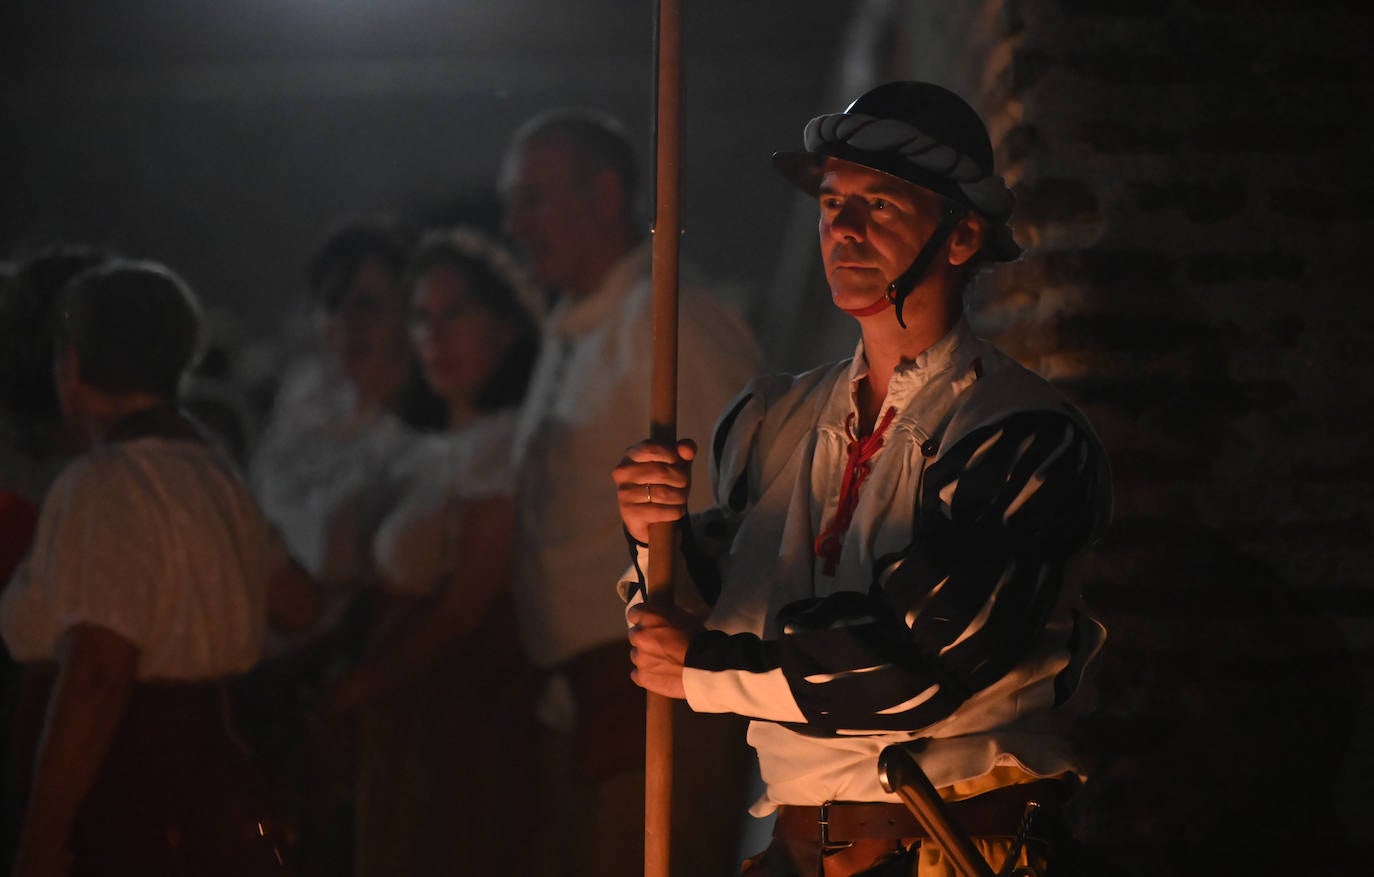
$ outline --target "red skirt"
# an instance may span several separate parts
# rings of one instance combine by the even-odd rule
[[[249,877],[292,874],[286,848],[287,832],[275,815],[268,787],[252,756],[233,729],[226,690],[219,682],[185,684],[141,683],[135,685],[124,716],[94,784],[78,812],[68,847],[74,858],[71,875],[188,875]],[[16,734],[20,763],[30,763],[40,728],[31,726]],[[34,698],[44,686],[33,686],[26,694]],[[25,711],[41,722],[41,710]]]

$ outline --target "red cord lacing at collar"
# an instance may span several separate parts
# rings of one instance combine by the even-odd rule
[[[861,439],[855,437],[853,430],[855,415],[852,411],[846,419],[845,430],[850,440],[847,449],[847,460],[841,483],[839,501],[834,517],[815,540],[813,548],[815,556],[824,559],[823,573],[832,577],[837,567],[844,539],[859,501],[859,490],[871,472],[871,459],[884,444],[884,436],[896,413],[895,407],[888,407],[873,433]]]

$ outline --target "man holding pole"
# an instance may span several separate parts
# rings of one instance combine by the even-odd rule
[[[747,387],[719,420],[709,451],[715,506],[683,523],[679,589],[700,594],[712,609],[650,607],[639,602],[648,553],[640,547],[621,593],[628,598],[634,680],[649,691],[684,700],[696,711],[747,716],[766,788],[753,814],[777,813],[773,843],[745,869],[755,875],[956,874],[955,865],[879,778],[878,757],[891,744],[905,745],[993,870],[1002,867],[1028,801],[1040,804],[1021,862],[1067,868],[1070,842],[1055,811],[1083,776],[1065,731],[1083,699],[1072,697],[1104,631],[1063,584],[1064,566],[1104,526],[1110,512],[1109,471],[1101,447],[1083,416],[1041,379],[971,332],[963,314],[963,289],[980,266],[1019,256],[1009,225],[1013,196],[993,170],[992,148],[982,120],[962,99],[936,84],[901,82],[878,86],[839,113],[813,119],[804,130],[805,151],[774,156],[787,180],[818,199],[821,255],[834,304],[856,319],[862,337],[852,359],[796,376],[765,376]],[[675,449],[652,441],[633,446],[614,473],[623,523],[635,543],[646,543],[649,524],[679,519],[696,506],[689,473],[697,446],[682,440]]]
[[[545,788],[532,791],[547,809],[547,874],[640,875],[643,867],[645,698],[633,684],[623,645],[624,621],[604,583],[626,564],[622,528],[613,499],[604,488],[605,466],[650,423],[651,310],[650,247],[636,211],[636,152],[621,125],[601,112],[556,109],[532,119],[515,132],[500,173],[506,229],[522,250],[536,276],[559,295],[550,315],[517,432],[519,546],[514,586],[526,655],[543,673],[537,698]],[[684,709],[678,749],[681,805],[674,812],[697,842],[682,847],[679,874],[715,873],[734,854],[740,815],[720,806],[722,796],[744,798],[749,756],[739,719],[695,716]],[[706,431],[726,403],[759,371],[762,356],[737,311],[693,283],[683,286],[679,342],[684,361],[677,417],[684,430]]]

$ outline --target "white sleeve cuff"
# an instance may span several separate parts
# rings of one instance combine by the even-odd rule
[[[739,670],[709,671],[685,666],[683,676],[683,684],[688,703],[695,712],[732,713],[751,718],[782,722],[806,723],[806,719],[796,704],[781,668],[763,672],[751,672]]]

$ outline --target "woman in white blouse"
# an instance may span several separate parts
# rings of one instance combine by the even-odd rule
[[[494,701],[509,694],[520,673],[519,652],[512,636],[513,612],[506,591],[513,550],[514,512],[511,449],[516,414],[537,352],[543,298],[496,241],[472,229],[435,231],[421,243],[408,274],[411,297],[411,340],[431,388],[447,404],[448,428],[421,447],[405,465],[411,484],[380,528],[373,546],[380,591],[366,655],[334,688],[331,703],[343,711],[360,710],[361,744],[357,810],[357,874],[450,873],[462,861],[464,873],[483,874],[482,851],[508,853],[494,838],[495,823],[482,821],[502,812],[493,799],[510,780],[489,766],[505,761],[495,718]]]
[[[177,409],[177,384],[196,355],[200,311],[193,295],[175,275],[152,263],[113,262],[78,276],[62,294],[53,377],[65,425],[90,447],[66,466],[45,497],[31,551],[0,599],[0,633],[15,658],[53,676],[42,727],[16,727],[17,750],[31,766],[14,874],[24,876],[145,874],[245,877],[287,873],[276,843],[268,789],[237,733],[225,683],[256,664],[268,622],[300,629],[315,617],[314,597],[239,476]]]
[[[409,457],[417,441],[407,409],[423,392],[408,348],[406,330],[407,299],[402,280],[414,243],[400,225],[379,216],[344,220],[325,237],[308,270],[320,351],[288,369],[250,467],[253,488],[271,520],[281,529],[289,550],[317,579],[327,584],[340,607],[348,603],[358,586],[372,576],[370,546],[377,525],[394,499],[397,460]]]
[[[307,272],[315,349],[286,370],[250,466],[251,486],[269,520],[279,529],[288,551],[317,581],[324,609],[311,628],[288,637],[269,632],[263,664],[237,687],[250,739],[282,788],[298,832],[300,856],[326,874],[351,870],[352,790],[355,745],[353,722],[315,714],[317,693],[340,665],[356,656],[366,588],[375,578],[370,547],[378,526],[396,500],[400,484],[398,464],[411,458],[421,437],[410,425],[409,403],[430,395],[410,352],[407,331],[408,298],[402,282],[415,242],[407,226],[388,216],[344,216],[330,228],[312,254]]]

